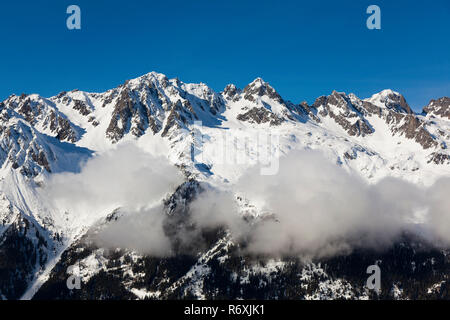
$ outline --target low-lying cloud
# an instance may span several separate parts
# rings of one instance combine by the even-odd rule
[[[190,222],[198,230],[204,228],[226,227],[238,241],[245,240],[247,252],[272,256],[295,255],[310,257],[322,257],[351,252],[356,248],[382,249],[396,241],[405,232],[414,233],[442,246],[450,246],[450,178],[443,178],[428,189],[396,178],[386,178],[375,184],[369,184],[355,173],[350,173],[326,159],[322,153],[314,151],[294,151],[280,159],[279,173],[272,176],[262,176],[258,167],[253,168],[244,173],[235,185],[225,189],[209,187],[188,205]],[[80,174],[57,174],[46,189],[59,208],[66,208],[75,212],[88,212],[94,215],[120,206],[126,214],[103,230],[96,238],[100,246],[130,248],[150,255],[165,256],[172,254],[171,241],[163,228],[167,215],[161,203],[162,198],[173,191],[183,180],[177,169],[165,159],[154,157],[133,146],[124,146],[87,162]],[[273,214],[273,219],[255,219],[250,223],[243,219],[235,194],[244,197],[257,206],[261,212]],[[192,230],[179,236],[186,244],[193,235]]]
[[[426,240],[446,246],[450,244],[450,201],[448,197],[450,190],[450,178],[443,178],[429,188],[422,187],[397,178],[388,177],[375,184],[369,184],[355,173],[350,173],[326,159],[322,153],[314,151],[295,151],[280,159],[280,169],[278,174],[270,176],[261,175],[258,166],[249,170],[239,179],[232,191],[244,196],[259,207],[262,212],[272,214],[274,218],[259,220],[250,227],[237,212],[236,203],[230,192],[208,191],[193,202],[190,208],[193,219],[198,226],[226,225],[236,238],[245,239],[247,252],[273,256],[296,255],[311,257],[320,257],[348,253],[357,248],[383,249],[392,244],[406,233],[422,237]]]
[[[160,202],[163,197],[174,191],[177,186],[183,182],[183,177],[179,170],[165,158],[160,156],[155,156],[131,144],[125,144],[119,146],[115,149],[94,157],[87,161],[79,173],[63,173],[53,175],[44,188],[44,192],[56,210],[68,212],[73,219],[75,224],[88,224],[120,207],[136,213],[146,207],[150,207]]]
[[[163,226],[164,220],[164,211],[161,205],[149,209],[145,209],[129,212],[119,220],[111,223],[99,233],[92,236],[92,240],[94,240],[98,246],[106,248],[126,248],[154,256],[165,257],[173,254],[170,240],[164,232]]]
[[[450,245],[450,178],[444,178],[439,180],[431,187],[427,191],[426,197],[429,207],[427,224],[429,227],[429,233],[435,237],[437,241],[442,241],[444,245]]]
[[[257,224],[252,232],[249,250],[257,253],[274,254],[296,254],[322,256],[349,251],[356,247],[380,248],[391,243],[403,232],[410,228],[410,223],[414,218],[414,213],[425,206],[426,200],[422,189],[405,181],[393,178],[387,178],[374,185],[370,185],[355,174],[351,174],[327,160],[321,153],[312,151],[292,152],[280,160],[280,172],[273,176],[260,176],[256,168],[249,171],[238,182],[237,187],[241,192],[261,205],[262,210],[276,214],[277,221],[267,221]]]

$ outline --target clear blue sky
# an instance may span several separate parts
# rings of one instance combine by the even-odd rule
[[[409,1],[405,0],[338,0],[293,1],[277,0],[190,0],[138,1],[88,0],[0,1],[0,101],[13,93],[39,93],[44,96],[52,96],[64,90],[78,89],[97,92],[112,88],[125,81],[151,71],[158,71],[186,82],[204,82],[219,91],[230,82],[242,87],[259,76],[272,84],[283,97],[297,103],[303,100],[312,103],[316,97],[329,93],[333,90],[352,92],[363,98],[386,88],[391,88],[403,94],[416,111],[424,106],[430,99],[450,94],[450,0]],[[72,32],[66,28],[66,7],[71,4],[79,5],[82,12],[82,30]],[[366,9],[371,3],[381,7],[381,30],[367,30],[366,25]]]

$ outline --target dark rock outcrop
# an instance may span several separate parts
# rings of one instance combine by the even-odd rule
[[[281,124],[283,120],[284,119],[282,119],[263,107],[253,107],[248,111],[242,114],[239,114],[237,117],[238,120],[253,123],[259,124],[264,123],[270,123],[270,125],[276,126]]]
[[[431,100],[428,105],[424,107],[423,112],[426,114],[431,114],[435,116],[439,116],[450,120],[450,98],[448,97],[443,97],[435,100]]]

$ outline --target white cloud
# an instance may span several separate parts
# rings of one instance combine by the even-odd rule
[[[441,241],[446,245],[450,245],[450,178],[442,178],[435,183],[432,187],[427,190],[427,202],[429,206],[428,217],[429,232],[436,240]]]
[[[310,151],[295,151],[280,159],[280,169],[277,175],[263,177],[257,167],[248,170],[234,186],[235,190],[244,195],[253,203],[258,203],[264,212],[275,213],[276,219],[265,219],[250,229],[237,216],[229,195],[211,192],[195,201],[191,207],[196,220],[207,225],[220,223],[228,226],[235,235],[248,237],[248,250],[253,253],[275,255],[327,256],[349,252],[356,248],[367,248],[382,249],[397,240],[405,231],[418,233],[424,237],[429,230],[434,234],[434,238],[445,239],[450,243],[450,237],[447,232],[450,228],[449,179],[440,181],[430,188],[426,189],[397,178],[386,178],[375,184],[369,184],[357,175],[348,172],[326,159],[320,152]],[[429,211],[429,221],[418,229],[417,220],[418,213]]]
[[[442,179],[428,189],[396,178],[386,178],[375,184],[369,184],[357,175],[348,172],[326,159],[321,153],[313,151],[294,151],[280,159],[279,173],[272,176],[262,176],[258,167],[250,168],[232,188],[226,191],[210,187],[189,205],[191,221],[199,228],[227,227],[237,239],[246,239],[248,252],[275,256],[286,255],[297,255],[307,257],[329,256],[349,252],[356,248],[370,248],[381,249],[393,243],[404,231],[415,232],[441,242],[446,245],[450,244],[450,202],[449,198],[450,178]],[[53,177],[47,189],[49,195],[57,206],[82,215],[88,213],[93,215],[120,207],[127,214],[116,222],[110,224],[96,239],[101,246],[129,248],[153,255],[163,256],[171,254],[171,244],[163,229],[165,214],[160,200],[183,181],[177,169],[168,163],[166,159],[157,158],[130,145],[126,145],[88,161],[79,174],[58,174]],[[251,202],[257,203],[264,212],[275,213],[276,219],[265,219],[251,226],[241,218],[234,193],[244,194]],[[198,245],[198,234],[180,229],[179,239],[188,244]],[[419,213],[425,213],[424,223],[419,229],[415,223]]]
[[[163,230],[164,215],[162,206],[157,206],[150,209],[140,210],[128,214],[115,221],[108,224],[106,228],[92,238],[100,247],[113,248],[128,248],[146,254],[163,257],[172,255],[170,240],[165,234]]]
[[[72,219],[71,223],[79,225],[89,225],[119,207],[125,208],[129,211],[136,211],[159,204],[162,198],[175,190],[177,186],[183,182],[183,177],[179,170],[169,162],[166,158],[154,156],[131,144],[122,144],[115,149],[96,156],[87,161],[79,173],[64,173],[52,175],[43,191],[50,200],[54,208],[59,211],[68,213],[68,217]]]

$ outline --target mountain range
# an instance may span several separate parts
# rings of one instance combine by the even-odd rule
[[[256,165],[269,159],[260,159],[265,136],[276,138],[275,151],[281,158],[295,151],[317,151],[337,167],[370,185],[391,177],[425,188],[450,175],[450,97],[436,97],[420,113],[414,112],[400,93],[387,89],[363,100],[354,94],[334,91],[329,95],[318,97],[312,105],[302,102],[297,104],[283,99],[271,85],[259,77],[242,89],[230,84],[221,92],[216,92],[203,83],[191,84],[152,71],[106,92],[94,93],[73,90],[48,98],[35,94],[12,95],[0,104],[0,299],[195,299],[245,298],[279,299],[390,298],[448,298],[450,263],[447,250],[439,248],[407,232],[382,251],[360,247],[347,253],[304,260],[295,256],[269,257],[240,252],[244,245],[222,226],[199,230],[202,246],[183,248],[185,241],[179,233],[192,227],[189,217],[190,204],[208,190],[229,189]],[[163,159],[180,174],[180,180],[161,197],[149,195],[149,202],[158,202],[164,213],[162,224],[173,254],[169,256],[156,256],[130,248],[108,248],[95,240],[97,234],[128,215],[121,197],[100,209],[83,212],[60,206],[44,190],[57,179],[71,182],[90,162],[109,154],[114,159],[122,160],[113,153],[124,145]],[[243,217],[251,221],[271,219],[249,195],[231,192]],[[383,267],[382,292],[378,296],[365,288],[366,267],[378,260]],[[68,266],[78,265],[83,287],[79,290],[67,288]],[[123,170],[143,170],[138,158],[125,158],[117,166]],[[113,174],[102,188],[115,198],[114,192],[123,181]],[[78,186],[60,184],[59,193],[76,193]],[[231,161],[238,154],[242,157],[241,161]]]

